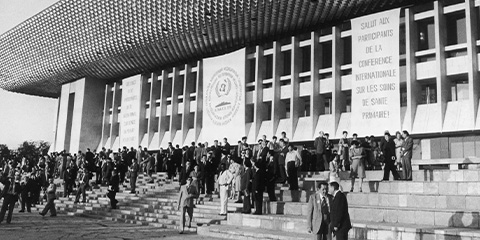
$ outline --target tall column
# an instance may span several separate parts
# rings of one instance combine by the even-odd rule
[[[195,113],[194,127],[195,131],[195,140],[198,141],[202,129],[203,123],[202,125],[203,117],[203,61],[199,60],[197,63],[197,76],[196,74],[197,79],[196,84],[197,84],[196,91],[196,97],[197,107]]]
[[[161,92],[160,100],[160,115],[158,124],[159,134],[159,143],[161,144],[165,134],[170,125],[170,121],[167,121],[167,99],[170,94],[172,87],[172,82],[168,77],[168,73],[166,70],[162,70]],[[170,139],[167,141],[171,141]],[[160,147],[164,147],[166,146],[162,146]]]
[[[113,83],[113,96],[111,102],[112,100],[112,115],[110,127],[110,137],[111,141],[107,147],[108,148],[112,148],[116,138],[119,137],[120,131],[120,125],[118,121],[119,120],[118,113],[118,109],[121,104],[121,94],[122,90],[120,89],[120,85],[122,85],[118,82]]]
[[[411,132],[412,130],[416,112],[421,90],[421,86],[416,79],[416,66],[415,53],[417,49],[417,45],[418,35],[415,24],[414,19],[414,13],[409,8],[405,9],[406,48],[406,75],[407,97],[407,105],[405,117],[403,126],[407,131]]]
[[[300,87],[299,78],[301,55],[299,45],[299,41],[298,37],[291,37],[292,45],[292,55],[291,68],[291,84],[292,94],[290,100],[290,107],[291,129],[291,138],[294,139],[296,129],[300,113],[304,108],[301,108],[300,103],[299,95]]]
[[[151,78],[151,73],[149,74],[142,74],[141,77],[141,92],[140,109],[139,116],[140,114],[139,127],[139,138],[138,138],[140,143],[144,142],[144,139],[145,135],[148,131],[148,120],[146,117],[146,112],[147,104],[146,104],[150,99],[150,87],[148,87],[148,79]],[[148,149],[149,141],[148,136],[147,134],[147,138],[143,147],[147,147]],[[150,103],[150,110],[152,107],[152,103]]]
[[[443,13],[443,5],[441,1],[434,1],[434,14],[435,42],[435,64],[436,72],[437,98],[438,112],[436,117],[440,122],[440,127],[439,131],[443,130],[443,123],[445,116],[448,101],[450,94],[450,87],[446,77],[446,62],[445,53],[446,31],[445,17]]]
[[[282,67],[281,56],[281,44],[277,41],[273,41],[273,70],[272,87],[273,91],[272,106],[272,126],[274,135],[277,131],[280,120],[280,115],[278,110],[280,107],[281,92],[280,75],[280,71]]]
[[[344,109],[346,104],[346,99],[342,96],[341,87],[341,66],[343,55],[343,49],[341,43],[341,29],[335,25],[332,29],[332,79],[333,83],[332,96],[332,113],[334,117],[333,127],[334,133],[338,132],[338,125],[340,120],[342,109]]]
[[[311,79],[311,95],[310,102],[311,100],[310,108],[312,129],[311,138],[314,138],[315,134],[315,130],[318,122],[319,115],[325,113],[322,110],[324,105],[324,101],[319,92],[320,83],[319,80],[319,72],[321,61],[321,46],[319,42],[319,36],[318,32],[314,31],[311,34],[312,42],[310,59]]]
[[[474,129],[477,116],[479,101],[479,92],[480,88],[478,78],[478,54],[476,42],[478,36],[477,27],[478,21],[477,12],[475,8],[475,1],[471,0],[465,0],[466,27],[467,49],[467,59],[469,59],[469,64],[467,68],[469,90],[469,112],[472,112],[470,129]]]
[[[158,120],[156,116],[157,114],[156,104],[156,100],[160,98],[161,88],[158,72],[153,72],[152,81],[151,79],[150,96],[150,112],[148,122],[148,143],[152,142],[152,140],[156,132],[158,132],[158,126],[159,118]],[[152,147],[156,148],[159,146],[153,146]]]
[[[103,116],[102,131],[102,136],[100,145],[104,147],[107,142],[108,138],[110,135],[110,128],[111,130],[110,123],[110,108],[112,108],[113,96],[112,86],[110,84],[106,84],[105,87],[105,92]]]
[[[194,83],[192,79],[190,79],[191,70],[191,66],[189,64],[185,64],[185,73],[184,77],[185,81],[183,91],[183,106],[182,129],[182,139],[186,139],[189,130],[190,120],[189,116],[190,114],[190,105],[191,103],[190,98],[190,94],[192,91],[192,84]]]
[[[183,88],[179,89],[181,85],[179,81],[179,70],[176,66],[173,69],[173,75],[172,100],[172,107],[172,111],[170,120],[170,130],[171,136],[169,140],[173,142],[174,139],[177,131],[180,127],[182,119],[180,117],[178,113],[178,106],[179,102],[178,97],[180,92],[184,93],[183,92]],[[182,140],[179,144],[181,144]]]
[[[256,60],[255,75],[256,77],[255,82],[255,86],[254,107],[254,133],[255,139],[259,138],[258,134],[263,120],[265,119],[265,108],[263,102],[263,79],[265,75],[265,71],[263,57],[263,46],[256,46]]]

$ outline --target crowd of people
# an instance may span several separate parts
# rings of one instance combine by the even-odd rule
[[[320,132],[311,146],[305,144],[300,150],[292,144],[284,131],[279,139],[275,135],[269,140],[265,135],[254,144],[247,144],[247,137],[243,137],[234,147],[224,138],[221,143],[217,139],[212,144],[192,142],[190,146],[181,146],[169,143],[167,148],[156,151],[150,151],[140,146],[136,149],[124,147],[115,152],[111,150],[103,148],[98,152],[89,149],[84,153],[80,151],[74,155],[64,152],[35,157],[24,156],[20,159],[3,159],[0,163],[2,170],[0,179],[4,186],[0,196],[5,198],[0,215],[0,223],[8,207],[10,223],[13,209],[8,203],[20,200],[22,208],[19,212],[30,211],[31,205],[37,204],[44,200],[48,200],[47,209],[39,214],[45,215],[48,209],[55,216],[53,179],[62,179],[64,188],[63,196],[67,197],[76,192],[75,203],[86,202],[86,190],[93,185],[108,186],[111,208],[116,209],[118,201],[114,198],[120,186],[129,183],[129,189],[132,194],[136,193],[136,182],[138,175],[143,173],[147,176],[150,183],[154,181],[152,174],[158,172],[166,172],[169,179],[177,178],[181,187],[178,208],[182,210],[183,223],[187,212],[191,219],[192,210],[200,194],[211,195],[217,192],[220,196],[221,208],[219,215],[226,215],[228,199],[243,204],[243,213],[262,214],[263,194],[266,189],[270,201],[276,201],[275,188],[277,184],[288,184],[290,190],[298,190],[298,171],[330,171],[330,180],[339,179],[339,171],[350,171],[353,189],[355,178],[365,179],[365,170],[372,169],[379,170],[384,169],[384,180],[388,180],[391,171],[395,179],[401,179],[397,171],[401,168],[405,180],[411,180],[411,162],[413,142],[407,131],[397,132],[393,139],[387,130],[379,141],[372,136],[366,137],[361,141],[356,134],[352,134],[352,139],[348,139],[348,133],[343,131],[343,136],[336,145],[329,138],[328,133]],[[6,202],[9,194],[15,196]],[[11,185],[15,190],[11,191]]]

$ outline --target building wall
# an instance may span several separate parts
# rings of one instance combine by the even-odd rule
[[[249,143],[264,135],[271,136],[286,132],[292,142],[311,141],[320,130],[328,132],[333,139],[338,139],[345,129],[350,135],[356,130],[351,128],[351,118],[352,74],[352,44],[350,21],[327,27],[247,48],[245,59],[246,69],[245,89],[246,99],[245,125]],[[480,41],[478,34],[480,1],[467,0],[438,1],[402,9],[400,32],[400,68],[401,118],[402,128],[424,138],[434,138],[446,133],[452,134],[480,130],[480,120],[477,114],[480,89],[478,81],[478,48]],[[153,150],[167,146],[168,141],[185,146],[193,141],[214,141],[202,138],[202,131],[215,131],[211,129],[202,129],[202,70],[202,60],[137,76],[143,80],[142,97],[144,114],[139,133],[142,137],[138,144]],[[118,137],[120,132],[119,125],[121,118],[121,81],[106,84],[103,96],[103,116],[100,147],[115,149],[119,147]],[[425,144],[420,151],[432,153],[445,146],[440,144]],[[61,101],[59,119],[63,116],[64,106]],[[454,146],[456,141],[446,141],[448,146]],[[59,121],[59,130],[64,125]],[[59,131],[58,141],[62,138]]]

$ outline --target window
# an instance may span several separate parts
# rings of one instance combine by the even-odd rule
[[[330,97],[325,97],[324,104],[324,114],[332,114],[332,98]]]
[[[300,52],[301,54],[301,62],[300,64],[301,68],[301,72],[305,72],[310,71],[310,60],[311,50],[310,46],[305,46],[307,47],[302,47]]]
[[[402,107],[406,107],[407,105],[407,99],[408,99],[406,86],[401,86],[400,89],[400,106]]]
[[[299,115],[299,117],[306,117],[310,116],[310,97],[308,96],[304,97],[301,97],[300,100],[300,106],[302,110]]]
[[[469,99],[468,86],[468,80],[460,80],[462,81],[458,81],[452,82],[451,87],[451,97],[450,101],[458,101],[467,100]]]
[[[435,47],[434,22],[433,18],[428,18],[430,19],[425,19],[417,22],[418,38],[418,44],[417,48],[419,51],[436,48]]]
[[[264,79],[269,79],[273,77],[273,55],[269,54],[264,57],[265,63],[265,74]]]
[[[330,41],[322,43],[321,44],[321,63],[320,68],[323,69],[332,67],[332,42]]]
[[[352,41],[351,37],[345,37],[347,38],[342,38],[343,48],[343,60],[342,65],[351,64],[352,62]]]
[[[281,57],[283,64],[282,70],[281,68],[280,70],[281,76],[290,75],[291,73],[291,51],[289,50],[290,51],[285,51],[281,53]]]
[[[457,12],[450,14],[449,13],[446,17],[446,31],[447,45],[454,45],[462,43],[466,43],[466,23],[465,12],[463,11],[459,11],[461,12]]]
[[[345,112],[351,112],[351,104],[352,100],[351,91],[350,91],[346,93],[346,105]]]
[[[252,123],[254,120],[254,104],[248,104],[246,105],[245,106],[245,119],[246,123]]]
[[[435,103],[437,102],[436,85],[437,84],[428,84],[430,85],[426,85],[422,86],[421,95],[420,104],[430,104]]]
[[[254,59],[249,59],[248,62],[248,66],[247,64],[248,70],[248,77],[246,82],[248,83],[251,82],[255,82],[256,76],[255,77],[256,67],[256,60]]]
[[[265,110],[265,112],[266,110],[265,115],[266,113],[265,118],[264,120],[269,121],[267,120],[272,120],[272,102],[270,101],[266,102],[264,102]]]

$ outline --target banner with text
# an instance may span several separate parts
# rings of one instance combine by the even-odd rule
[[[122,80],[122,86],[121,117],[120,128],[120,146],[134,147],[135,149],[139,143],[139,126],[141,99],[140,101],[141,91],[141,81],[142,79],[140,75],[138,75]]]
[[[220,142],[223,137],[227,137],[230,142],[234,142],[245,135],[245,89],[244,85],[245,79],[245,48],[231,53],[216,57],[205,59],[203,62],[203,114],[202,140],[211,142],[217,138]]]
[[[399,43],[400,9],[396,9],[354,19],[351,20],[352,30],[352,100],[351,131],[356,132],[359,136],[374,135],[383,135],[385,130],[389,130],[391,133],[401,129],[400,108],[399,63]]]

